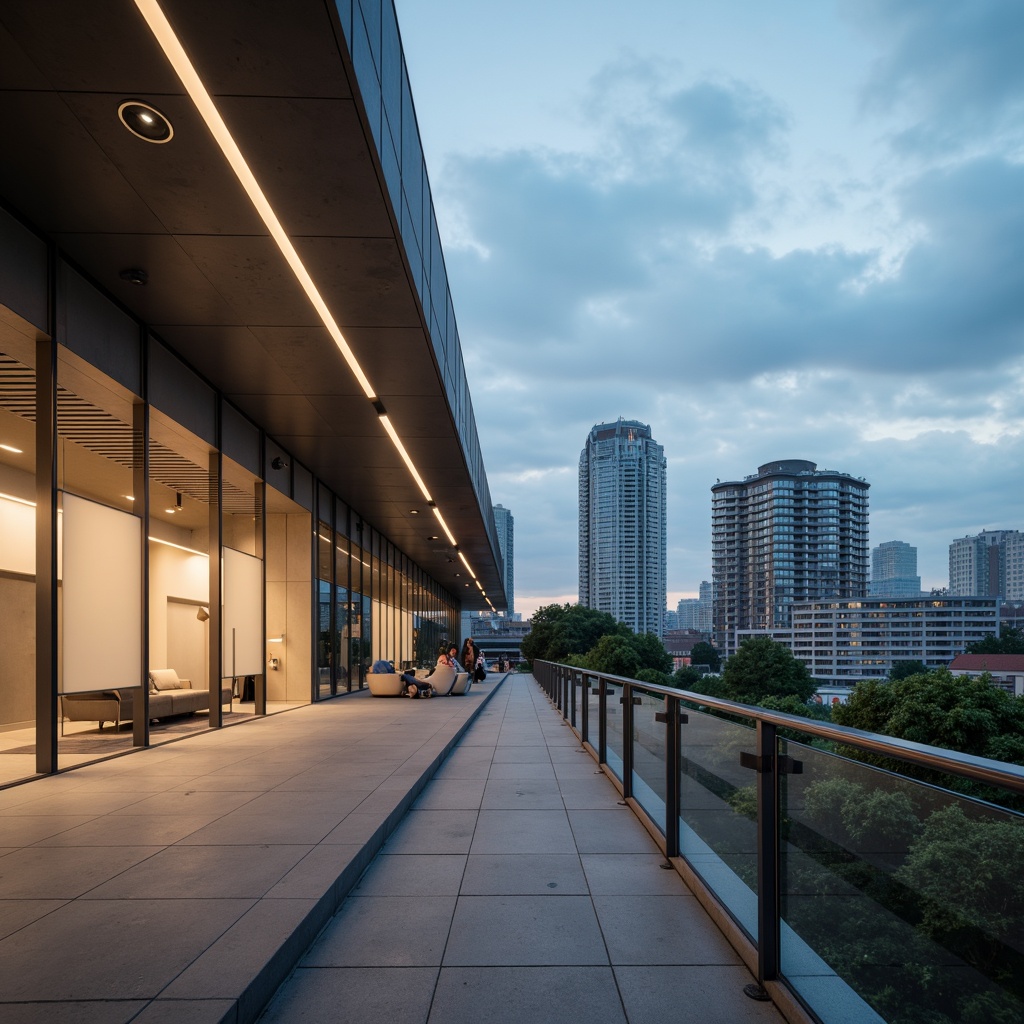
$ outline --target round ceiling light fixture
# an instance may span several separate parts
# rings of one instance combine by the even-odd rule
[[[128,100],[121,103],[118,108],[118,116],[123,125],[132,133],[143,140],[157,144],[167,143],[173,136],[173,129],[168,119],[160,111],[146,103],[136,100]]]

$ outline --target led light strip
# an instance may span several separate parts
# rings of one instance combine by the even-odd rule
[[[209,559],[208,553],[194,549],[149,535],[148,539],[149,541],[174,548],[183,551]]]
[[[133,0],[227,161],[298,281],[367,397],[376,406],[381,423],[424,497],[430,505],[451,544],[457,547],[457,542],[433,501],[428,489],[345,338],[231,134],[157,0]],[[460,551],[460,557],[472,576],[477,578]]]

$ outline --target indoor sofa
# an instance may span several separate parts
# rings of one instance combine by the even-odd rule
[[[191,680],[179,678],[174,669],[151,669],[149,673],[149,716],[151,720],[189,714],[202,710],[209,710],[209,690],[192,688]],[[101,730],[107,720],[117,726],[133,720],[135,698],[138,688],[129,687],[112,690],[61,695],[63,719],[75,721],[98,721]],[[233,697],[232,687],[228,685],[221,688],[221,704],[231,705]]]

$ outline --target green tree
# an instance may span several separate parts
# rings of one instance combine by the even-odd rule
[[[810,700],[815,691],[815,685],[806,667],[794,657],[788,648],[767,636],[754,636],[744,640],[735,654],[726,661],[722,677],[728,699],[747,704],[759,704],[769,696],[793,696],[802,701]]]
[[[1024,630],[1011,626],[1002,629],[1000,636],[990,635],[981,640],[967,645],[964,653],[973,654],[1024,654]]]
[[[573,656],[582,655],[591,650],[604,635],[632,635],[628,627],[616,621],[610,614],[579,605],[562,605],[555,604],[540,607],[531,618],[531,629],[522,642],[521,651],[524,657],[531,662],[536,659],[555,661],[564,661]]]
[[[692,666],[707,665],[712,673],[718,673],[721,666],[721,659],[717,650],[709,643],[704,640],[694,644],[690,653],[690,662]]]
[[[596,671],[634,679],[641,666],[640,658],[629,637],[613,634],[608,634],[601,637],[595,646],[581,661],[586,663],[581,666]]]
[[[857,685],[847,703],[833,708],[833,720],[838,724],[985,757],[1009,754],[1013,763],[1024,763],[1019,756],[1024,750],[1024,701],[991,684],[990,677],[955,676],[945,668],[889,682],[865,681]]]
[[[894,661],[888,677],[890,681],[895,681],[906,678],[912,675],[927,673],[928,669],[924,663],[918,660]]]
[[[640,660],[641,668],[650,669],[662,674],[670,673],[672,666],[672,657],[667,652],[661,639],[655,634],[649,632],[641,634],[632,634],[629,638]]]

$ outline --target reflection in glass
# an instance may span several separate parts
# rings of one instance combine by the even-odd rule
[[[633,689],[632,693],[640,698],[641,703],[633,705],[633,795],[651,818],[664,832],[666,825],[666,725],[655,721],[655,715],[664,710],[665,699]]]
[[[0,784],[30,777],[35,771],[36,575],[35,552],[36,501],[35,454],[35,388],[34,353],[25,335],[14,331],[15,315],[6,309],[0,323],[0,355],[0,610],[0,651],[0,753]]]
[[[899,777],[826,752],[788,742],[786,751],[803,763],[803,774],[785,776],[781,861],[782,933],[782,970],[798,993],[813,993],[829,975],[837,976],[885,1020],[926,1020],[931,1024],[958,1024],[968,1020],[1017,1021],[1024,1019],[1024,887],[1013,868],[1024,854],[1024,825],[1019,815],[986,802]]]
[[[750,725],[736,723],[691,708],[687,710],[688,722],[681,726],[680,823],[680,851],[723,903],[745,931],[757,938],[756,896],[757,876],[756,780],[754,773],[740,764],[740,753],[754,750],[754,730]]]

